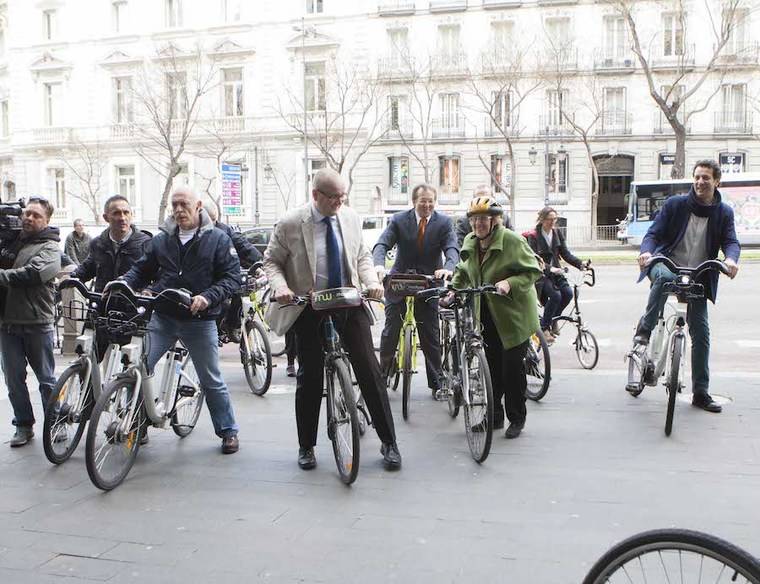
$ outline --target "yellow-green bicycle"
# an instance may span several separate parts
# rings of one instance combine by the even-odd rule
[[[393,274],[386,277],[386,293],[405,298],[406,309],[399,335],[396,351],[387,376],[387,387],[395,392],[401,380],[402,386],[402,413],[404,420],[408,420],[409,412],[412,375],[417,371],[417,355],[419,344],[416,320],[414,310],[415,296],[418,292],[431,288],[435,282],[441,283],[432,276],[413,274]]]

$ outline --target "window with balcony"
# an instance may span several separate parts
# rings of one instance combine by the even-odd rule
[[[627,39],[627,30],[625,20],[619,16],[604,16],[603,43],[603,58],[611,64],[618,62],[622,59],[630,56]]]
[[[546,34],[555,48],[566,47],[572,44],[571,25],[571,18],[562,16],[564,17],[549,17],[545,19],[545,26]]]
[[[127,166],[117,166],[115,170],[116,178],[116,192],[127,199],[132,207],[137,206],[136,195],[136,187],[135,168],[132,164]]]
[[[48,171],[48,178],[50,186],[50,190],[52,197],[52,202],[56,210],[57,209],[64,209],[67,207],[65,179],[65,173],[63,168],[50,168]]]
[[[736,10],[733,15],[724,11],[723,16],[724,22],[733,17],[734,21],[734,25],[723,51],[724,55],[736,57],[743,55],[748,48],[747,28],[749,21],[750,15],[748,10],[744,9],[740,10]]]
[[[460,192],[461,181],[460,170],[460,156],[439,156],[439,189],[442,199],[451,199],[451,196],[457,196]]]
[[[395,95],[388,98],[388,129],[391,131],[404,131],[404,121],[406,101],[406,96],[401,96]]]
[[[185,72],[171,72],[165,74],[165,88],[167,115],[172,119],[184,119],[187,114],[188,99],[187,90],[187,77]]]
[[[406,203],[408,199],[409,187],[409,158],[405,156],[391,156],[388,158],[389,166],[389,181],[388,185],[390,194],[390,198],[392,202]]]
[[[242,68],[231,68],[222,70],[223,94],[223,107],[224,115],[228,117],[242,117],[244,114],[244,99],[243,72]]]
[[[57,10],[53,9],[47,9],[42,11],[43,40],[50,41],[55,40],[57,36]]]
[[[183,26],[183,11],[182,0],[164,0],[165,4],[165,25],[169,28],[174,28]]]
[[[548,190],[550,197],[559,195],[566,196],[568,191],[568,156],[566,153],[562,154],[549,153],[548,158],[549,171],[548,184]]]
[[[547,90],[546,95],[546,107],[545,126],[549,128],[557,128],[565,126],[564,111],[565,104],[568,98],[566,89],[561,91],[555,90]]]
[[[494,91],[492,94],[492,105],[491,118],[496,127],[506,131],[512,124],[512,92],[508,91]]]
[[[440,103],[440,127],[443,129],[456,129],[460,127],[459,118],[459,93],[445,93],[439,95]]]
[[[114,0],[112,3],[112,22],[113,32],[118,34],[125,32],[127,13],[127,6],[128,8],[127,0]]]
[[[323,13],[324,4],[322,0],[305,0],[306,12],[308,14],[314,14]]]
[[[737,132],[742,131],[746,128],[747,110],[747,95],[746,84],[725,84],[721,86],[722,105],[717,126],[717,131],[728,131]]]
[[[491,23],[491,40],[494,53],[498,56],[505,58],[509,53],[509,49],[513,46],[514,40],[514,23],[511,21],[497,21]]]
[[[503,193],[508,194],[511,186],[511,170],[508,156],[504,155],[495,154],[491,156],[491,186],[494,193]]]
[[[391,29],[387,30],[388,48],[389,68],[394,69],[398,69],[404,67],[407,61],[409,49],[408,44],[408,30],[404,28],[402,29]]]
[[[604,89],[603,97],[602,126],[603,133],[624,133],[627,129],[626,89],[623,87],[609,87]]]
[[[220,0],[221,6],[220,4],[222,19],[222,21],[226,23],[233,23],[241,21],[241,5],[240,0]]]
[[[62,122],[62,84],[59,82],[49,82],[43,84],[43,100],[44,126],[59,126]]]
[[[114,122],[118,124],[125,124],[133,122],[133,111],[132,76],[113,77],[113,93],[114,115]]]
[[[684,23],[683,14],[666,13],[662,16],[663,56],[667,57],[684,55]]]
[[[10,136],[9,115],[9,101],[6,99],[0,101],[0,136],[4,138]]]
[[[461,64],[461,56],[462,54],[460,40],[460,25],[438,25],[437,48],[437,62],[440,67],[455,67]]]
[[[304,65],[306,107],[307,111],[326,111],[326,93],[325,62],[311,62]]]

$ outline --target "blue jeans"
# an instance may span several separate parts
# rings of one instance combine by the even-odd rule
[[[706,298],[691,300],[688,307],[687,320],[691,342],[692,390],[695,396],[708,394],[709,384],[709,368],[710,334]],[[646,311],[642,319],[642,327],[650,332],[655,328],[659,316],[663,309],[667,299],[667,295],[663,290],[665,283],[676,280],[676,275],[662,264],[657,264],[648,272],[651,285]]]
[[[56,380],[54,372],[54,329],[52,324],[44,325],[29,325],[3,324],[0,330],[0,344],[2,348],[2,362],[4,375],[9,397],[14,413],[13,426],[32,427],[35,421],[28,388],[26,383],[28,363],[36,375],[42,400],[43,409],[46,407],[53,390]]]
[[[203,389],[215,432],[221,438],[237,434],[239,429],[236,423],[228,389],[222,377],[219,365],[218,350],[218,334],[215,320],[180,320],[153,312],[148,329],[148,370],[152,370],[164,354],[175,345],[177,339],[181,340],[190,353],[200,384]]]

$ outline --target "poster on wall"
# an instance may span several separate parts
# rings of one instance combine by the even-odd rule
[[[720,164],[722,174],[732,174],[744,172],[745,162],[745,153],[735,153],[725,152],[719,154],[719,166]]]

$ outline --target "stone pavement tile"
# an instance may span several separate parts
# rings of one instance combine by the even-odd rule
[[[80,535],[35,531],[34,543],[29,548],[33,550],[42,550],[60,554],[94,558],[101,557],[104,553],[118,545],[118,541]],[[76,524],[71,526],[73,531],[85,532],[83,526]]]
[[[92,580],[81,579],[73,577],[61,578],[60,576],[44,574],[37,572],[0,568],[0,582],[7,584],[83,584],[85,583],[92,584]]]
[[[115,561],[92,558],[88,558],[62,554],[57,556],[38,568],[38,572],[62,576],[73,576],[89,580],[106,581],[120,572],[129,568],[129,564]]]
[[[195,553],[199,544],[195,545],[168,543],[160,545],[149,545],[130,543],[120,543],[101,555],[101,559],[112,560],[123,562],[128,562],[143,566],[175,566],[182,563]]]
[[[5,568],[17,570],[33,570],[54,558],[56,554],[48,551],[40,550],[4,548],[0,548],[0,568]]]

